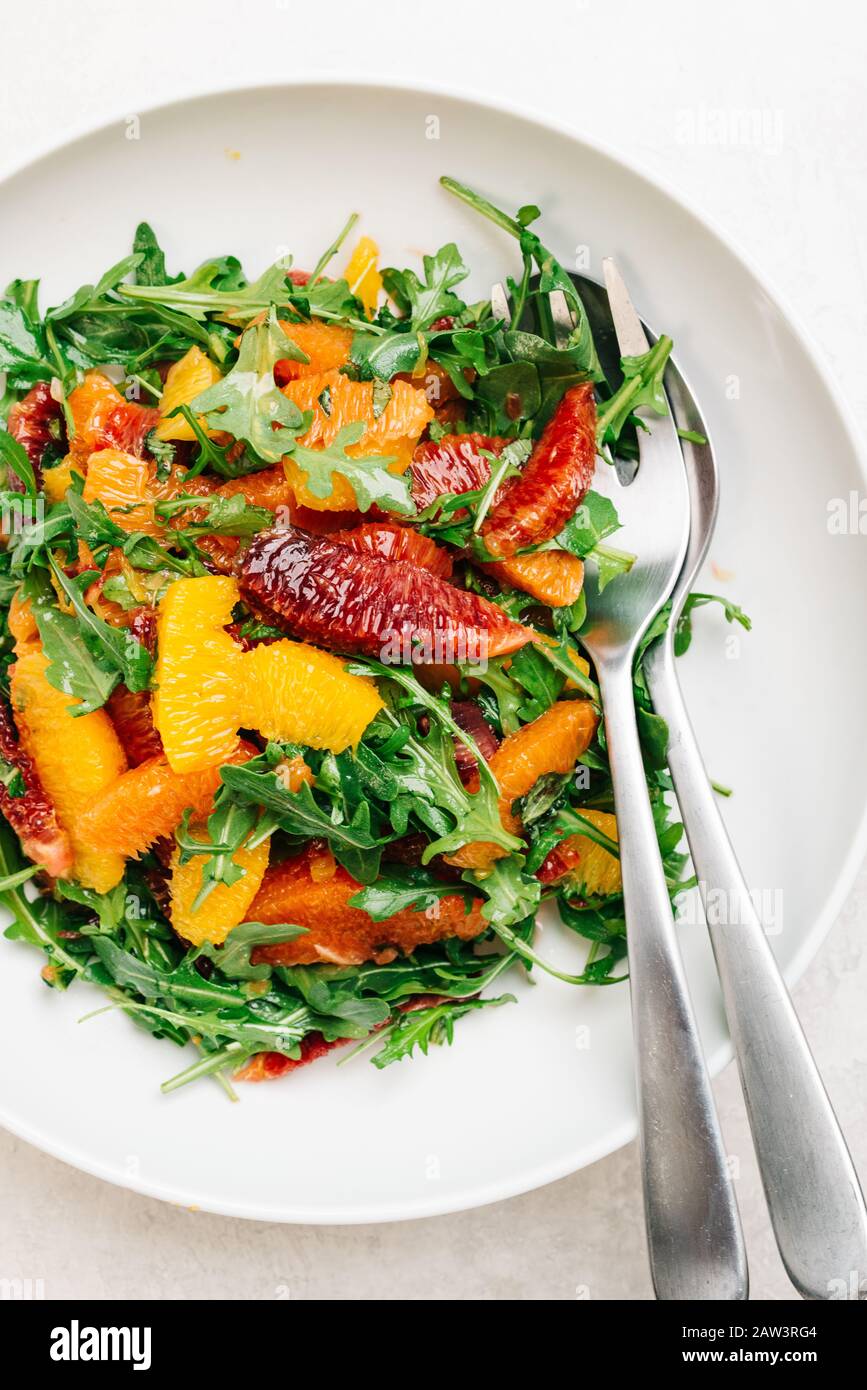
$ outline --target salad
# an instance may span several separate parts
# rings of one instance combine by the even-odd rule
[[[508,216],[460,183],[442,184],[516,239],[508,318],[460,295],[469,273],[454,242],[423,258],[423,270],[379,268],[377,245],[363,236],[349,254],[354,215],[308,273],[285,258],[251,281],[231,254],[206,261],[189,275],[170,273],[154,230],[140,223],[129,255],[53,309],[39,309],[37,280],[13,280],[0,303],[3,546],[0,552],[0,898],[13,919],[5,935],[43,952],[42,980],[57,991],[83,979],[152,1035],[198,1051],[163,1087],[168,1091],[209,1075],[234,1096],[233,1079],[275,1078],[345,1042],[368,1049],[378,1068],[451,1038],[461,1016],[513,1000],[503,987],[514,970],[548,971],[567,985],[609,985],[625,979],[626,944],[617,835],[598,689],[580,647],[585,564],[595,567],[598,584],[616,583],[634,559],[616,545],[617,511],[592,485],[595,467],[636,454],[637,407],[667,410],[661,379],[672,344],[666,336],[606,381],[578,289],[536,232],[537,207]],[[649,790],[672,897],[684,886],[680,828],[667,810],[666,729],[651,707],[638,660],[634,680]],[[553,968],[533,943],[536,915],[546,901],[587,948],[574,974]],[[567,347],[555,347],[547,293],[563,291],[575,322]],[[692,595],[677,635],[679,651],[689,644],[691,610],[712,596]]]

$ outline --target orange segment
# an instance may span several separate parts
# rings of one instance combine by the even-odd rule
[[[154,518],[153,507],[154,494],[152,490],[155,476],[154,464],[114,448],[109,448],[92,453],[88,461],[83,496],[86,502],[100,501],[116,524],[128,532],[139,531],[152,535],[160,534],[162,529]]]
[[[192,773],[180,774],[173,772],[165,757],[156,756],[125,772],[105,790],[83,817],[80,826],[82,840],[125,858],[137,857],[161,837],[171,835],[180,822],[187,807],[202,817],[210,813],[214,795],[220,784],[220,768],[215,767]]]
[[[497,780],[500,790],[500,816],[503,826],[512,833],[519,834],[522,826],[512,807],[515,800],[525,795],[542,775],[549,773],[569,773],[591,742],[597,726],[597,717],[591,702],[583,701],[557,701],[538,718],[507,737],[490,759],[489,766]],[[507,850],[490,842],[473,842],[446,856],[448,862],[463,868],[486,869]]]
[[[236,748],[239,721],[238,688],[242,651],[225,631],[239,594],[234,580],[221,575],[178,580],[169,587],[158,608],[158,656],[154,676],[153,716],[169,762],[175,772],[195,772],[229,760]]]
[[[90,371],[85,376],[84,381],[68,395],[67,404],[72,416],[74,431],[70,444],[70,456],[82,465],[98,445],[104,427],[111,412],[124,402],[124,398],[111,381],[102,372]]]
[[[82,470],[76,466],[73,454],[68,454],[63,460],[54,466],[43,470],[42,481],[42,489],[47,500],[51,503],[61,502],[72,482],[73,473],[81,474]]]
[[[356,745],[373,717],[384,706],[374,684],[366,678],[349,674],[338,657],[305,644],[287,640],[257,646],[244,654],[242,666],[241,704],[245,726],[257,729],[266,738],[281,742],[298,742],[317,749],[329,749],[336,753]]]
[[[170,921],[178,935],[197,946],[208,940],[213,945],[222,944],[231,929],[246,919],[249,908],[260,886],[268,863],[270,841],[266,840],[253,850],[241,849],[234,854],[233,862],[244,870],[243,875],[230,885],[220,883],[210,893],[198,909],[194,911],[193,905],[202,885],[203,856],[197,855],[184,865],[179,864],[179,849],[174,851],[172,862]]]
[[[338,369],[349,361],[353,331],[340,325],[325,323],[320,320],[296,323],[281,320],[280,325],[284,332],[309,359],[307,363],[284,358],[282,368],[285,380],[289,381]]]
[[[566,838],[552,850],[539,871],[538,877],[545,882],[558,881],[567,876],[571,889],[587,897],[615,895],[622,892],[620,860],[588,835],[576,834]],[[611,840],[618,842],[617,818],[612,814],[593,809],[578,808],[580,815]]]
[[[551,550],[518,556],[499,562],[484,564],[482,568],[505,585],[525,592],[538,601],[552,607],[571,605],[579,598],[583,587],[584,567],[581,559],[565,551]]]
[[[162,440],[191,441],[196,438],[191,425],[181,416],[168,418],[172,410],[189,403],[221,378],[220,369],[196,346],[192,346],[183,358],[172,364],[167,374],[160,403],[160,420],[156,427],[157,437]],[[200,416],[199,423],[206,433],[213,435],[214,431],[207,429]]]
[[[372,317],[376,309],[383,282],[378,270],[379,246],[369,237],[365,236],[360,239],[351,255],[344,274],[351,292],[361,300],[368,316]]]
[[[124,872],[124,859],[99,844],[93,844],[82,833],[82,818],[97,797],[126,770],[126,758],[108,715],[100,709],[76,718],[68,708],[80,702],[49,684],[45,674],[48,662],[40,646],[33,644],[20,655],[11,669],[11,693],[16,722],[24,748],[32,758],[46,792],[56,808],[58,820],[70,839],[74,855],[72,877],[98,892],[107,892],[119,882]]]
[[[12,597],[7,616],[7,625],[15,643],[16,650],[21,650],[27,643],[38,640],[38,631],[30,600],[26,598],[22,598],[19,589]]]
[[[287,942],[256,948],[253,961],[269,961],[274,964],[360,964],[366,960],[391,961],[400,953],[411,953],[417,946],[454,936],[470,940],[487,928],[476,901],[468,910],[460,894],[447,894],[428,910],[405,909],[378,923],[350,901],[361,887],[340,865],[326,875],[316,868],[321,855],[310,845],[300,854],[269,867],[260,888],[249,909],[248,919],[265,923],[289,923],[307,928],[306,932]]]
[[[374,410],[374,382],[354,382],[335,370],[290,381],[283,391],[302,411],[311,411],[313,416],[310,428],[298,441],[304,446],[314,448],[330,446],[343,426],[360,421],[367,427],[361,439],[347,450],[351,457],[386,456],[395,458],[390,468],[394,474],[403,474],[412,462],[412,453],[420,435],[434,415],[423,391],[400,379],[392,383],[392,398],[377,417]],[[288,455],[284,462],[287,478],[292,485],[297,503],[315,510],[352,510],[357,504],[350,483],[335,474],[331,496],[319,499],[307,487],[304,471]],[[320,399],[327,390],[328,413]]]
[[[205,576],[173,583],[160,603],[153,715],[170,766],[175,773],[190,773],[229,761],[238,745],[237,728],[259,729],[266,737],[338,752],[357,743],[369,722],[383,705],[372,681],[348,673],[341,659],[308,645],[285,640],[243,651],[224,630],[239,596],[236,581],[228,576]]]

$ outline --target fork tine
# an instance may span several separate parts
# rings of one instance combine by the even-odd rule
[[[639,317],[633,305],[624,281],[613,259],[607,256],[603,261],[603,270],[606,288],[620,352],[623,357],[638,356],[647,352],[650,346]]]
[[[553,332],[555,348],[562,349],[566,347],[574,326],[574,317],[563,290],[552,290],[548,297],[548,304]]]
[[[500,281],[492,286],[490,298],[491,314],[494,319],[511,323],[511,312],[508,297],[504,286]]]

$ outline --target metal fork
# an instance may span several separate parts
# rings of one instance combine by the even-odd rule
[[[643,663],[654,707],[669,727],[668,761],[704,904],[724,898],[725,913],[707,912],[707,921],[769,1211],[781,1257],[793,1283],[804,1298],[825,1299],[843,1288],[846,1297],[858,1299],[867,1271],[867,1211],[852,1160],[720,816],[683,701],[675,668],[673,631],[706,553],[716,521],[719,486],[718,471],[712,445],[686,442],[683,449],[692,503],[692,524],[687,554],[673,596],[668,632],[649,649]],[[708,433],[681,379],[672,371],[667,385],[676,417],[701,434]]]
[[[587,582],[588,625],[579,638],[594,661],[601,691],[617,819],[627,928],[640,1141],[648,1246],[653,1284],[659,1300],[745,1300],[749,1281],[740,1222],[700,1041],[676,939],[673,916],[650,805],[638,735],[632,683],[633,660],[643,634],[672,592],[686,553],[689,530],[689,494],[678,438],[671,418],[654,416],[647,431],[639,431],[640,465],[630,486],[624,486],[611,466],[597,467],[593,488],[614,500],[623,526],[620,543],[638,556],[631,570],[600,594]],[[622,355],[640,355],[650,347],[617,272],[610,264],[605,277]],[[561,291],[549,295],[549,310],[558,346],[562,346],[572,329],[571,311]],[[508,303],[502,287],[495,286],[491,300],[494,317],[508,318]]]

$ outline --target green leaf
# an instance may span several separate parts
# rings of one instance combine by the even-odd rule
[[[523,856],[512,855],[495,861],[489,870],[483,873],[475,871],[465,871],[462,875],[464,882],[473,885],[485,899],[482,909],[482,916],[496,929],[518,924],[535,914],[541,898],[541,885],[538,880],[523,873]]]
[[[750,619],[742,609],[724,596],[696,592],[689,595],[686,600],[675,630],[674,641],[675,654],[679,656],[684,654],[690,646],[692,635],[692,613],[696,608],[712,603],[721,604],[727,623],[737,622],[747,631],[751,630],[752,624]]]
[[[244,766],[228,766],[221,769],[221,780],[235,798],[265,810],[275,819],[281,829],[300,839],[325,838],[342,863],[352,851],[363,851],[362,855],[351,861],[366,879],[375,878],[379,865],[381,840],[371,832],[370,807],[365,803],[358,804],[349,819],[344,819],[340,808],[334,807],[330,813],[318,804],[309,785],[305,782],[297,792],[289,791],[274,770],[263,765],[263,760],[257,759]]]
[[[388,1031],[384,1045],[372,1059],[374,1066],[380,1069],[411,1056],[417,1048],[423,1055],[427,1055],[431,1045],[452,1045],[455,1021],[468,1013],[487,1007],[498,1007],[504,1004],[516,1002],[514,995],[507,994],[495,998],[473,999],[456,1002],[450,1001],[431,1006],[409,1010],[401,1015]]]
[[[583,558],[606,537],[618,529],[621,525],[613,501],[591,489],[575,512],[555,539],[555,546]]]
[[[237,363],[224,378],[195,398],[190,407],[195,414],[204,415],[210,428],[228,431],[236,439],[249,444],[259,458],[277,464],[293,444],[295,437],[309,422],[296,405],[285,396],[275,383],[273,369],[276,361],[287,358],[307,359],[283,332],[272,309],[266,322],[247,329],[243,334]]]
[[[109,268],[95,285],[87,284],[82,286],[71,296],[59,306],[47,310],[45,317],[47,323],[57,324],[80,315],[87,307],[103,298],[109,291],[117,288],[122,280],[139,266],[141,259],[138,254],[131,254]]]
[[[63,613],[46,598],[39,598],[33,602],[33,610],[43,650],[48,662],[45,674],[50,684],[63,693],[80,702],[68,708],[73,717],[80,717],[103,706],[120,678],[120,671],[103,660],[95,658],[83,643],[79,624],[73,616]]]
[[[274,306],[290,307],[292,289],[286,282],[290,263],[284,258],[274,263],[254,282],[246,285],[239,262],[233,257],[223,257],[202,263],[191,276],[166,285],[124,285],[119,287],[122,295],[135,301],[156,302],[200,322],[210,313],[239,324]]]
[[[222,945],[217,947],[205,942],[198,952],[212,961],[227,978],[258,981],[269,978],[273,967],[266,963],[255,965],[251,964],[251,952],[256,946],[285,944],[304,934],[307,929],[299,926],[287,924],[265,924],[258,922],[244,922],[231,929]]]
[[[173,283],[173,279],[167,275],[164,253],[151,226],[146,222],[142,222],[137,225],[133,243],[133,253],[140,257],[134,273],[134,281],[137,285],[160,286]]]
[[[248,503],[241,492],[228,496],[216,494],[204,497],[192,495],[185,495],[156,504],[155,511],[160,518],[169,518],[186,510],[199,510],[205,513],[203,518],[188,526],[181,529],[181,534],[193,541],[204,535],[219,535],[248,537],[274,524],[274,512]]]
[[[422,281],[412,270],[399,271],[389,268],[382,271],[385,288],[409,319],[411,332],[422,330],[438,318],[459,314],[465,305],[452,291],[453,287],[467,278],[469,273],[454,242],[442,246],[434,256],[426,255],[423,259],[424,277]]]
[[[314,496],[324,499],[332,495],[335,475],[345,478],[352,488],[359,509],[364,512],[374,506],[403,515],[413,515],[415,511],[411,496],[409,475],[396,475],[390,472],[388,465],[396,460],[392,457],[373,457],[353,458],[345,451],[362,437],[368,427],[361,421],[344,426],[328,448],[314,449],[295,443],[290,448],[291,459],[305,472],[307,485]]]
[[[624,427],[634,411],[643,406],[651,408],[656,414],[665,415],[669,409],[663,386],[663,376],[673,345],[670,337],[662,335],[646,354],[621,359],[622,384],[612,396],[602,404],[597,414],[596,434],[598,447],[616,444]]]
[[[74,609],[81,638],[91,655],[116,671],[130,691],[136,692],[148,689],[153,671],[153,661],[147,650],[129,630],[113,627],[98,616],[85,601],[83,592],[98,575],[99,571],[88,571],[71,580],[51,556],[50,564],[56,580]]]
[[[363,909],[374,921],[382,921],[401,911],[410,909],[420,911],[433,907],[444,897],[464,893],[469,908],[472,895],[460,886],[444,881],[421,869],[390,864],[385,866],[379,878],[372,884],[362,889],[350,899],[350,905]]]
[[[0,429],[0,462],[17,476],[23,484],[28,495],[34,497],[37,491],[35,475],[29,456],[23,446],[11,435],[4,429]]]

